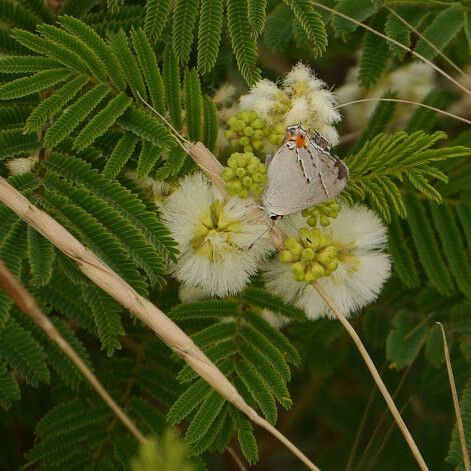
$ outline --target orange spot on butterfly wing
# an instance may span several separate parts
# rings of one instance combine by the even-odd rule
[[[296,147],[299,148],[304,147],[306,143],[306,137],[303,135],[297,135],[295,141]]]

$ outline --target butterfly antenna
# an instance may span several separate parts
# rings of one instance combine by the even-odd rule
[[[164,122],[169,127],[180,146],[185,150],[186,150],[182,143],[184,143],[188,145],[192,145],[192,143],[183,137],[173,126],[166,118],[153,107],[140,95],[139,91],[136,91],[137,94],[141,101]]]

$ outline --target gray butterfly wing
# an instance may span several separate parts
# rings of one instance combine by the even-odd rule
[[[268,185],[264,197],[264,202],[268,212],[277,215],[287,215],[295,213],[333,197],[343,190],[348,180],[348,170],[345,164],[337,158],[310,141],[305,147],[290,149],[287,145],[283,145],[274,155],[268,167]]]

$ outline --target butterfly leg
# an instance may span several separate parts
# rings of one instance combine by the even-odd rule
[[[300,150],[296,147],[295,149],[297,157],[297,161],[300,163],[304,176],[308,182],[309,184],[311,181],[311,177],[308,176],[304,163],[304,162],[300,156],[299,151]]]
[[[307,152],[309,153],[310,157],[320,179],[321,184],[327,198],[331,197],[330,196],[326,187],[324,181],[322,173],[320,169],[319,161],[319,157],[318,156],[314,156],[310,149],[306,147]]]

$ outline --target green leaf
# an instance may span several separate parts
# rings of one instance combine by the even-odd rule
[[[464,16],[464,29],[467,40],[470,53],[471,53],[471,14],[466,10],[465,9]]]
[[[120,315],[122,310],[121,306],[113,299],[99,288],[94,285],[90,285],[82,290],[86,302],[93,314],[99,339],[100,339],[103,348],[110,357],[115,351],[121,349],[121,345],[117,337],[125,334]]]
[[[144,21],[144,31],[149,40],[153,43],[159,39],[165,27],[170,10],[171,4],[171,0],[146,0],[146,11]]]
[[[210,151],[214,151],[217,139],[218,133],[218,119],[216,106],[212,100],[208,96],[203,96],[203,133],[202,140],[205,145]]]
[[[37,72],[34,76],[20,78],[0,86],[0,100],[6,100],[19,98],[25,96],[27,96],[52,87],[58,83],[62,82],[68,78],[70,73],[67,70],[60,68]]]
[[[190,445],[192,456],[200,455],[209,448],[212,447],[213,444],[222,431],[223,427],[227,427],[228,409],[229,411],[228,403],[225,403],[222,408],[219,414],[211,427],[196,441]]]
[[[36,133],[30,133],[24,134],[21,129],[11,129],[0,132],[0,160],[19,155],[25,155],[30,154],[39,149],[41,146]]]
[[[120,67],[124,74],[134,96],[136,100],[140,101],[139,95],[144,99],[147,99],[147,93],[141,73],[135,58],[132,53],[129,46],[127,36],[121,29],[118,33],[109,33],[109,44],[112,51],[119,61]]]
[[[471,380],[468,380],[462,392],[459,406],[462,416],[464,433],[468,452],[471,448]],[[446,461],[455,467],[455,469],[464,470],[462,450],[460,437],[456,423],[453,428],[449,448],[448,454]]]
[[[198,8],[198,0],[176,0],[176,4],[174,8],[172,36],[172,40],[173,50],[176,57],[181,63],[186,64],[189,60],[193,38],[193,32],[195,27]]]
[[[407,4],[406,2],[399,5],[392,5],[389,7],[414,28],[417,28],[429,14],[430,10],[424,5]],[[387,36],[405,46],[410,48],[411,44],[411,28],[393,14],[391,13],[388,17],[385,24],[385,33]],[[396,57],[403,59],[407,51],[392,42],[388,42],[388,45]]]
[[[171,424],[177,424],[190,414],[207,396],[211,388],[207,382],[202,379],[200,379],[189,387],[177,400],[171,407],[167,416],[167,421]]]
[[[201,87],[198,75],[196,70],[189,70],[185,71],[184,84],[185,120],[188,134],[190,140],[196,142],[201,140],[202,128],[203,108]]]
[[[248,0],[248,15],[251,28],[255,35],[259,36],[263,33],[265,24],[266,12],[267,4],[267,0]]]
[[[198,71],[203,75],[208,74],[214,67],[218,55],[222,29],[223,19],[223,0],[201,0],[200,14],[198,34],[198,43],[197,66]],[[258,4],[264,3],[265,0],[260,1],[252,2]]]
[[[44,352],[40,345],[34,339],[28,331],[21,327],[11,316],[0,331],[0,357],[8,363],[23,378],[25,382],[33,386],[36,386],[41,383],[49,383],[49,373]]]
[[[142,141],[141,151],[138,158],[137,171],[137,176],[141,178],[147,176],[152,170],[157,162],[160,158],[162,154],[161,148],[152,144],[148,141]]]
[[[102,83],[97,85],[81,97],[62,114],[52,125],[47,131],[44,138],[45,145],[49,147],[54,147],[62,141],[73,132],[76,128],[98,105],[102,100],[111,90],[106,84]]]
[[[399,368],[403,368],[412,364],[417,356],[424,342],[429,327],[423,322],[412,316],[408,312],[401,311],[394,317],[393,322],[394,327],[388,334],[386,345],[386,352],[387,358],[390,362],[394,362]]]
[[[258,460],[258,450],[257,443],[255,437],[253,433],[253,428],[251,423],[246,419],[240,416],[237,426],[238,434],[238,439],[242,452],[249,463],[250,464],[255,464]]]
[[[14,378],[14,376],[11,372],[7,370],[5,365],[0,363],[0,405],[5,409],[9,409],[14,401],[18,401],[21,397],[18,385]]]
[[[143,203],[139,198],[117,182],[108,180],[96,170],[91,168],[89,164],[77,158],[55,154],[48,160],[48,165],[58,173],[66,180],[72,184],[81,184],[92,193],[104,201],[121,215],[122,219],[119,224],[123,227],[126,221],[130,223],[143,234],[146,240],[165,257],[175,261],[178,253],[177,244],[173,239],[169,231],[159,220],[155,211],[148,211]]]
[[[400,220],[394,216],[391,220],[388,236],[388,245],[393,261],[393,269],[401,281],[409,288],[419,287],[420,280],[412,253],[404,235]]]
[[[119,119],[119,123],[123,128],[148,141],[155,145],[167,147],[174,143],[174,140],[169,130],[150,114],[136,108],[130,107],[132,108],[127,109],[123,116]]]
[[[106,132],[126,110],[131,104],[132,100],[123,93],[120,93],[109,101],[109,103],[93,117],[79,133],[74,142],[74,148],[81,150],[91,145],[95,140]]]
[[[94,50],[88,46],[86,42],[81,40],[80,38],[52,25],[43,24],[38,26],[38,31],[47,39],[52,42],[62,46],[73,54],[75,54],[85,65],[90,72],[92,76],[96,78],[100,81],[106,80],[106,73],[103,65]]]
[[[46,57],[36,56],[14,56],[12,55],[0,58],[0,73],[29,73],[36,72],[48,69],[60,67],[59,63]]]
[[[1,292],[0,290],[0,330],[1,330],[7,321],[10,315],[10,311],[12,307],[13,303],[10,297],[2,290]]]
[[[125,77],[118,60],[106,43],[92,28],[76,18],[63,15],[59,17],[58,22],[66,29],[70,32],[85,39],[87,43],[92,48],[103,64],[109,77],[117,87],[119,90],[124,91],[126,84]]]
[[[60,111],[62,111],[67,103],[72,100],[88,81],[85,77],[79,76],[69,81],[55,92],[55,93],[44,100],[32,111],[25,124],[24,129],[29,132],[37,131],[44,127],[48,119],[52,117]]]
[[[471,205],[468,203],[462,203],[457,206],[457,213],[460,221],[463,228],[465,237],[467,241],[468,249],[471,249]]]
[[[419,258],[428,278],[432,284],[438,291],[444,295],[449,295],[454,292],[454,286],[451,277],[439,250],[438,242],[432,229],[429,218],[424,208],[416,198],[409,196],[406,201],[408,216],[407,222],[408,222]]]
[[[179,66],[171,48],[167,47],[164,52],[162,74],[163,72],[163,78],[165,90],[165,95],[170,118],[173,124],[177,130],[181,128],[181,108],[180,85],[181,80]]]
[[[191,303],[180,304],[172,308],[169,312],[170,317],[175,320],[198,319],[224,319],[234,317],[237,315],[237,302],[226,300],[209,300],[205,301]]]
[[[288,0],[287,2],[292,8],[295,17],[302,26],[309,40],[312,44],[314,55],[319,56],[323,54],[327,47],[328,39],[323,20],[319,12],[317,12],[309,0]]]
[[[426,358],[430,364],[437,368],[443,364],[445,360],[443,345],[443,340],[441,330],[438,325],[433,325],[430,329],[427,335],[424,352]]]
[[[358,77],[361,84],[362,85],[367,88],[371,87],[377,84],[387,67],[389,56],[389,50],[388,43],[382,40],[378,40],[378,36],[368,31],[364,35],[362,43],[362,52]]]
[[[371,1],[372,0],[341,0],[335,5],[335,10],[349,17],[361,22],[365,20],[375,12],[375,7]],[[358,25],[348,20],[337,15],[332,15],[332,26],[335,32],[336,36],[345,38],[346,35],[354,31],[358,28]]]
[[[155,54],[146,36],[142,30],[139,29],[131,31],[132,44],[137,56],[139,64],[144,76],[153,106],[159,113],[163,114],[165,113],[164,104],[164,86],[162,77],[159,69],[157,65]]]
[[[195,443],[203,437],[212,425],[221,411],[225,401],[224,397],[217,392],[213,390],[206,397],[199,407],[199,408],[192,420],[187,430],[185,438],[188,443],[191,444]]]
[[[464,15],[463,8],[460,4],[455,4],[437,14],[433,21],[423,33],[423,36],[430,42],[440,51],[442,51],[449,44],[462,28]],[[427,44],[423,38],[419,39],[415,48],[415,52],[430,60],[434,59],[438,55],[437,51]]]
[[[28,254],[32,278],[31,282],[37,286],[41,286],[47,284],[50,280],[52,274],[54,259],[55,261],[55,250],[53,245],[49,241],[30,226],[28,226],[27,234],[28,250]]]
[[[257,55],[257,45],[255,40],[251,34],[249,22],[247,15],[248,9],[248,0],[227,0],[227,18],[230,38],[232,46],[237,62],[238,68],[246,82],[250,85],[254,83],[260,79],[260,70],[256,67]]]
[[[112,153],[107,161],[103,170],[103,175],[109,178],[115,178],[129,159],[133,152],[137,143],[137,137],[130,133],[125,133],[120,139],[116,145]]]
[[[433,221],[438,234],[451,271],[458,287],[468,298],[471,298],[471,269],[467,253],[457,224],[454,216],[450,209],[447,205],[438,205],[431,202],[430,207]]]

